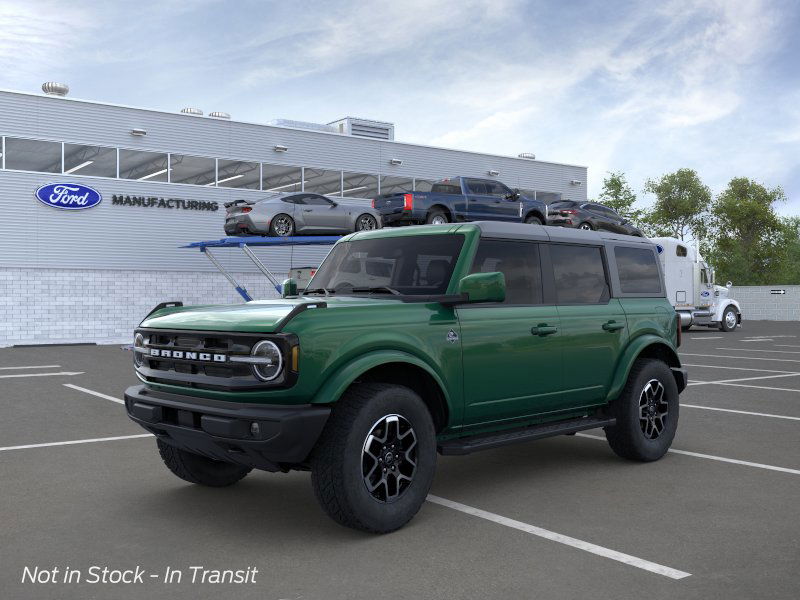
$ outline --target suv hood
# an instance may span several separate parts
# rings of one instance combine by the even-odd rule
[[[280,322],[286,318],[299,305],[323,302],[327,303],[326,310],[347,307],[360,307],[368,305],[399,303],[399,300],[379,297],[339,297],[310,296],[296,299],[259,300],[237,305],[176,307],[162,309],[145,318],[141,323],[141,327],[164,329],[269,333],[275,331]],[[318,310],[316,307],[308,310]]]

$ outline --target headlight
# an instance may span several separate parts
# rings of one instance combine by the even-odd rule
[[[145,347],[144,337],[141,333],[137,333],[134,338],[134,346],[133,357],[134,363],[136,367],[141,367],[143,363],[143,354],[137,350]]]
[[[271,381],[280,375],[283,367],[283,358],[280,349],[273,341],[264,340],[255,344],[251,352],[251,356],[260,360],[252,364],[252,368],[255,375],[262,381]]]

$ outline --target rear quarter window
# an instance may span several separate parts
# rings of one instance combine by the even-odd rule
[[[660,296],[662,292],[660,275],[655,254],[650,248],[615,247],[614,252],[622,293],[651,294]]]

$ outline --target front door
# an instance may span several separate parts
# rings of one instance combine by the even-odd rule
[[[559,401],[562,388],[561,365],[562,340],[560,320],[555,306],[543,304],[543,296],[539,244],[530,242],[482,239],[472,267],[472,272],[503,272],[506,280],[506,302],[459,306],[457,312],[461,327],[465,408],[463,425],[467,428],[493,423],[508,423],[551,410]]]
[[[310,194],[304,198],[304,204],[298,207],[302,212],[302,219],[305,226],[304,230],[310,233],[315,231],[324,232],[329,232],[340,231],[346,229],[345,224],[346,216],[344,211],[341,206],[326,197],[314,194]]]
[[[553,271],[554,283],[562,334],[565,388],[565,408],[604,403],[618,360],[628,338],[628,332],[626,316],[618,299],[611,297],[603,249],[599,246],[564,244],[553,244],[548,247]]]

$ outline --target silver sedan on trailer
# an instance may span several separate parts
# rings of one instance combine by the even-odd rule
[[[305,192],[271,194],[263,198],[250,200],[238,200],[225,204],[226,210],[225,231],[226,235],[265,235],[282,237],[306,234],[344,234],[356,231],[371,230],[382,227],[380,213],[368,205],[348,203],[318,194]]]

